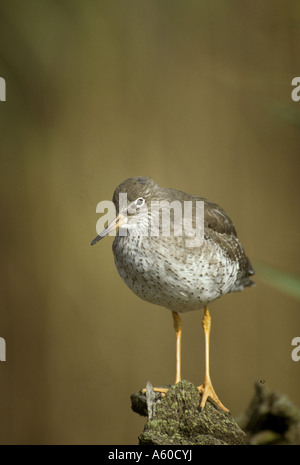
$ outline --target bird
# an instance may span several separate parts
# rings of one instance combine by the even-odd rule
[[[228,413],[229,409],[222,404],[213,387],[210,374],[210,343],[211,317],[208,304],[228,293],[236,292],[255,285],[251,278],[254,274],[253,268],[238,238],[234,224],[222,207],[203,197],[193,195],[171,188],[160,187],[151,177],[138,176],[129,178],[119,184],[114,191],[112,200],[115,208],[115,219],[96,236],[91,245],[95,244],[109,234],[114,234],[113,249],[114,261],[119,274],[127,286],[140,298],[150,303],[164,307],[172,312],[176,341],[176,364],[175,385],[181,380],[181,356],[182,322],[180,314],[190,311],[204,309],[202,324],[204,335],[205,371],[204,382],[197,388],[201,396],[200,410],[204,409],[208,398],[212,399],[219,408]],[[168,389],[158,387],[153,389],[164,395]]]

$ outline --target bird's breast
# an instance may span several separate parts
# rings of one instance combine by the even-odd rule
[[[120,275],[129,288],[142,299],[155,304],[164,306],[173,311],[183,312],[198,309],[230,291],[236,279],[237,271],[237,264],[227,257],[219,246],[208,239],[199,248],[186,248],[182,238],[168,237],[144,237],[129,234],[127,237],[116,236],[113,245],[113,250],[116,266]]]

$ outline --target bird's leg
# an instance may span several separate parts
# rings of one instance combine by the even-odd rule
[[[174,326],[176,337],[176,371],[175,384],[177,384],[180,380],[181,382],[181,345],[182,325],[181,318],[180,318],[178,313],[176,312],[172,312],[172,314],[174,322]]]
[[[172,312],[173,319],[175,332],[176,336],[176,371],[175,384],[177,384],[180,380],[181,382],[181,345],[182,325],[182,321],[177,312]],[[164,394],[168,391],[168,388],[166,388],[154,387],[152,391],[157,392]],[[142,393],[146,392],[145,388],[144,390],[143,388]]]
[[[210,378],[209,365],[209,346],[211,323],[211,319],[209,311],[206,306],[204,309],[204,316],[202,322],[204,332],[205,342],[205,374],[204,381],[202,385],[197,388],[202,396],[200,406],[201,410],[205,407],[206,401],[208,397],[212,398],[219,407],[226,412],[230,411],[221,403],[216,394],[213,388],[212,383]]]

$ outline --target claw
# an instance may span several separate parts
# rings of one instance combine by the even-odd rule
[[[224,412],[229,413],[229,411],[221,402],[217,396],[213,388],[212,384],[210,380],[206,381],[202,384],[202,385],[198,387],[198,390],[201,395],[200,410],[201,412],[204,408],[208,397],[209,397],[216,403],[218,407],[222,409]]]
[[[154,387],[152,388],[154,392],[157,392],[162,394],[163,396],[168,392],[169,388],[161,388]],[[146,394],[146,388],[143,388],[141,392],[144,394]]]

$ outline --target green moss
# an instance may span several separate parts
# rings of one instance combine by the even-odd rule
[[[245,444],[245,435],[229,413],[227,414],[219,409],[214,403],[208,401],[203,411],[199,411],[200,400],[200,396],[196,387],[188,381],[183,380],[176,385],[171,386],[165,397],[157,396],[153,416],[145,425],[143,433],[139,437],[140,444],[170,445],[215,444]],[[140,393],[137,403],[142,405]],[[137,394],[132,396],[132,399],[137,396]]]

